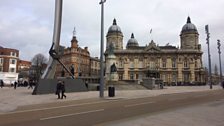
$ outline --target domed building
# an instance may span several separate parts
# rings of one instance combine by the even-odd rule
[[[152,40],[147,43],[146,42],[146,46],[140,46],[138,41],[135,38],[133,33],[131,34],[131,38],[127,41],[126,48],[123,48],[123,34],[120,27],[117,24],[116,19],[113,20],[113,24],[109,28],[106,36],[107,40],[105,55],[106,63],[107,63],[108,50],[110,45],[112,44],[114,48],[114,54],[116,57],[116,64],[119,81],[141,81],[145,78],[156,78],[161,80],[167,85],[173,85],[196,84],[201,84],[205,82],[204,75],[204,70],[202,62],[202,55],[201,46],[199,43],[199,35],[196,27],[191,21],[189,16],[186,23],[182,28],[180,35],[180,47],[173,46],[168,44],[164,46],[160,46]],[[108,81],[109,76],[107,76],[110,71],[106,70],[106,77]]]
[[[132,32],[131,37],[128,41],[127,44],[126,49],[129,49],[139,47],[138,41],[134,38],[134,34]]]
[[[116,20],[115,18],[113,21],[113,25],[111,26],[110,27],[107,33],[107,40],[106,49],[108,49],[111,43],[112,43],[115,49],[118,50],[122,50],[123,48],[123,34],[120,27],[117,25]]]
[[[198,42],[198,37],[199,35],[197,29],[195,25],[191,23],[191,20],[189,16],[187,19],[187,22],[183,27],[180,35],[181,39],[181,48],[184,49],[195,49],[199,48],[198,45],[199,45]]]

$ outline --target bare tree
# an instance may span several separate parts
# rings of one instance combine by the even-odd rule
[[[38,81],[43,73],[44,70],[47,63],[47,59],[44,55],[39,53],[40,54],[37,54],[33,57],[31,61],[32,61],[33,79],[37,80]]]

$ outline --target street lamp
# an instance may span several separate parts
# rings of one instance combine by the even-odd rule
[[[208,81],[210,85],[210,89],[212,89],[212,82],[211,69],[211,57],[210,53],[209,40],[210,36],[208,24],[207,26],[206,24],[205,29],[207,35],[206,42],[207,40],[208,50],[208,56],[209,70],[209,77]]]
[[[220,71],[220,84],[222,84],[222,73],[221,60],[221,53],[220,48],[221,44],[219,39],[217,40],[217,44],[218,48],[217,46],[218,49],[219,57]]]
[[[101,4],[101,43],[100,58],[100,97],[103,98],[104,96],[104,63],[103,59],[104,51],[104,2],[105,4],[106,0],[101,0],[99,4]]]

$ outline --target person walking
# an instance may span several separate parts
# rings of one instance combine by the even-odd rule
[[[17,83],[18,84],[16,80],[14,83],[14,89],[18,88],[17,87]]]
[[[62,98],[60,97],[61,87],[62,84],[61,81],[58,81],[56,88],[56,93],[54,94],[58,95],[58,99]]]
[[[31,81],[33,80],[29,81],[28,86],[29,84],[28,89],[32,88],[30,89],[33,89],[32,85],[33,87],[33,81]]]
[[[0,85],[2,89],[4,85],[4,84],[3,80],[0,80]]]
[[[62,94],[61,97],[62,100],[64,96],[66,100],[66,95],[64,94],[65,92],[65,86],[64,81],[62,81],[61,86],[61,91]]]

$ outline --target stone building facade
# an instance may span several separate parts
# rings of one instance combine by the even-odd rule
[[[109,27],[108,32],[106,37],[107,39],[106,50],[105,54],[106,60],[107,64],[108,49],[110,44],[112,43],[114,48],[114,54],[116,57],[116,63],[119,80],[142,80],[143,78],[150,77],[162,79],[164,83],[168,85],[187,84],[196,84],[205,82],[204,74],[204,70],[202,60],[202,55],[203,53],[201,49],[201,45],[199,43],[199,35],[197,29],[195,25],[191,23],[190,17],[188,17],[187,22],[182,28],[180,35],[180,48],[168,44],[164,46],[159,46],[152,40],[144,46],[139,46],[138,42],[135,38],[132,32],[131,37],[128,41],[126,45],[126,49],[123,48],[123,34],[115,19],[114,18],[113,25]],[[106,76],[108,72],[110,71],[106,71]],[[108,76],[105,77],[108,78]]]
[[[9,48],[0,47],[0,80],[3,80],[6,84],[10,84],[13,83],[13,82],[18,80],[18,67],[19,55],[19,51],[17,49],[13,49]]]
[[[100,59],[97,57],[90,57],[90,67],[89,76],[94,77],[100,77]]]
[[[65,48],[63,52],[63,54],[60,59],[63,64],[69,69],[73,66],[74,68],[74,75],[75,77],[84,76],[89,76],[90,64],[90,54],[88,50],[88,47],[83,48],[79,47],[78,42],[78,41],[75,35],[73,35],[73,37],[71,41],[71,47]],[[63,69],[63,68],[58,62],[55,76],[57,77],[61,77],[62,72],[64,71],[65,77],[70,75]]]

